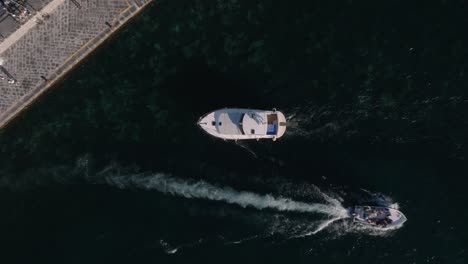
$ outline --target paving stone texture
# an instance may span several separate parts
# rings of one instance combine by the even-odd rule
[[[24,104],[25,97],[31,97],[31,93],[38,93],[37,87],[45,82],[41,76],[57,78],[56,70],[68,62],[84,44],[97,42],[95,37],[106,38],[111,34],[104,35],[105,31],[111,32],[106,22],[113,25],[137,13],[140,7],[151,0],[55,0],[59,4],[41,24],[34,24],[30,30],[16,41],[0,54],[0,61],[5,70],[17,80],[15,84],[8,83],[7,78],[0,80],[0,120],[7,111],[11,112],[13,106],[17,108]],[[82,7],[80,8],[75,4],[76,2]],[[60,75],[67,72],[60,71]],[[4,73],[0,72],[2,76],[6,77]]]

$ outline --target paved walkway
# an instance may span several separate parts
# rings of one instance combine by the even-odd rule
[[[37,19],[42,19],[42,14],[46,13],[50,14],[51,13],[66,0],[54,0],[48,4],[39,12],[38,12],[32,17],[24,24],[20,26],[17,30],[5,39],[0,43],[0,54],[7,50],[9,47],[15,43],[37,25],[36,23]]]
[[[4,80],[0,80],[0,129],[4,126],[42,94],[106,40],[115,31],[146,7],[152,0],[82,0],[80,9],[69,0],[54,0],[39,13],[47,12],[50,16],[43,24],[37,25],[33,18],[22,26],[21,30],[12,34],[8,43],[3,42],[0,46],[0,57],[3,61],[3,67],[19,82],[11,84]]]

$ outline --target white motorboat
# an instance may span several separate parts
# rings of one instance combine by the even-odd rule
[[[201,117],[197,123],[204,131],[213,136],[227,140],[262,139],[270,139],[275,140],[283,136],[286,130],[286,119],[283,113],[274,109],[272,111],[236,108],[223,108],[209,113]]]
[[[395,209],[387,207],[369,206],[356,206],[348,209],[350,216],[356,222],[385,229],[392,229],[397,228],[402,226],[407,219],[403,213]]]

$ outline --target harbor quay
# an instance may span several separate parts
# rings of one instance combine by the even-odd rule
[[[138,14],[154,0],[26,0],[22,1],[0,0],[0,64],[0,129],[1,129],[38,98],[42,94],[53,86],[116,31]]]

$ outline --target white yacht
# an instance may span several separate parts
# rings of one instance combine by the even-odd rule
[[[392,229],[401,227],[407,219],[403,213],[395,209],[387,207],[367,206],[356,206],[348,209],[350,215],[353,219],[356,222],[385,229]]]
[[[270,139],[275,140],[283,136],[286,130],[286,119],[284,114],[274,109],[272,111],[236,108],[225,108],[214,111],[203,116],[199,119],[198,124],[204,131],[211,135],[225,140],[264,139]]]

